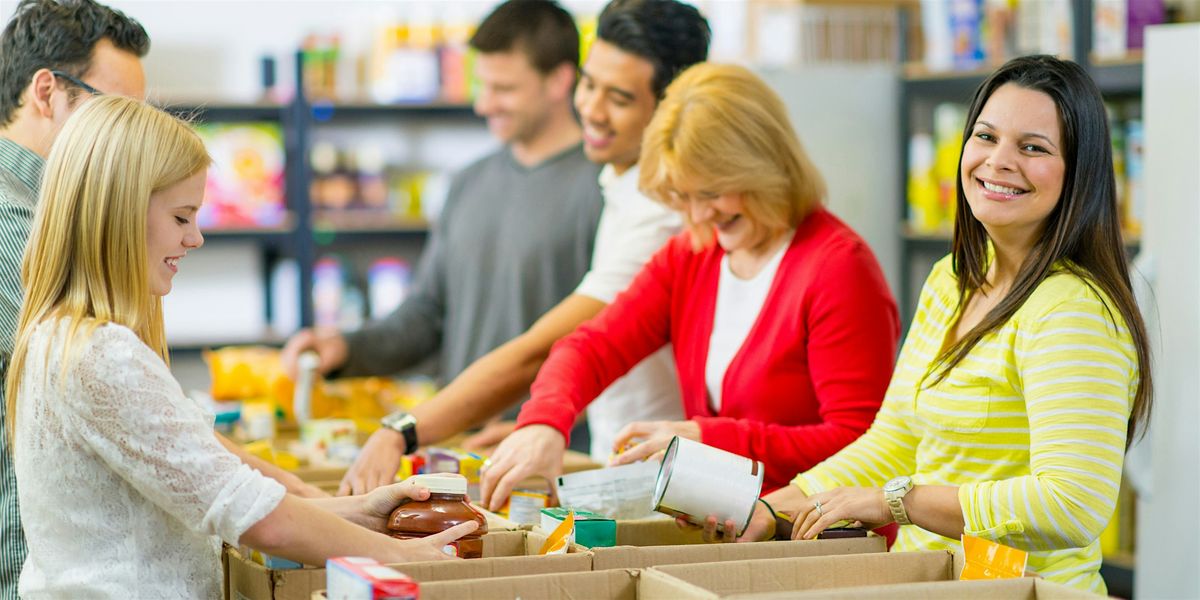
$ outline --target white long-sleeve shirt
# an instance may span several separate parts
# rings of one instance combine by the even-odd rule
[[[29,549],[18,589],[23,598],[220,598],[219,539],[235,544],[246,530],[273,510],[285,495],[284,487],[246,466],[217,442],[210,414],[184,394],[162,360],[129,329],[115,324],[99,326],[76,346],[64,371],[63,360],[68,322],[64,320],[40,324],[31,338],[18,398],[14,457],[22,519]]]
[[[618,176],[611,165],[605,165],[599,176],[604,202],[593,251],[591,268],[574,292],[608,303],[625,290],[657,250],[682,227],[682,219],[678,213],[648,198],[638,190],[639,169],[636,165]],[[608,460],[617,433],[627,424],[635,421],[684,420],[674,361],[669,346],[648,357],[611,385],[587,407],[592,459],[603,464]]]

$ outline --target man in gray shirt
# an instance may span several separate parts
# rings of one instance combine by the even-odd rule
[[[319,354],[319,372],[340,376],[394,373],[440,351],[440,378],[448,382],[478,358],[526,330],[539,317],[573,291],[588,268],[602,204],[597,178],[600,167],[588,160],[583,151],[581,130],[570,107],[579,59],[578,33],[572,18],[555,1],[524,1],[503,3],[482,22],[470,43],[479,53],[476,64],[481,86],[474,110],[487,119],[490,131],[506,146],[464,169],[454,178],[444,210],[425,250],[409,297],[389,316],[350,333],[328,329],[302,330],[290,339],[283,350],[284,366],[294,373],[298,354],[311,348]]]

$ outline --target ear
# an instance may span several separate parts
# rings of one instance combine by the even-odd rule
[[[570,101],[573,96],[577,78],[578,70],[576,66],[565,62],[554,68],[547,77],[555,99],[564,99]]]
[[[43,68],[35,72],[25,93],[29,104],[41,117],[49,119],[53,117],[54,110],[51,101],[52,96],[59,91],[56,85],[56,79],[49,69]]]

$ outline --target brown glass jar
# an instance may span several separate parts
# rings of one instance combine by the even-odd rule
[[[430,491],[430,497],[423,501],[410,500],[401,505],[391,513],[387,526],[390,536],[399,539],[415,539],[438,533],[461,523],[472,521],[480,523],[477,530],[446,546],[446,552],[465,559],[482,557],[482,536],[487,533],[487,521],[483,515],[470,506],[467,497],[467,481],[463,476],[452,474],[429,474],[413,476],[410,480]]]

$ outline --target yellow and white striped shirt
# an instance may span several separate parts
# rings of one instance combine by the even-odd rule
[[[1044,280],[1008,322],[982,340],[942,382],[922,390],[935,377],[935,362],[946,335],[957,321],[957,281],[948,256],[935,266],[923,289],[918,308],[880,412],[868,432],[840,452],[792,481],[809,494],[840,486],[878,487],[894,476],[911,474],[915,485],[956,485],[968,533],[1031,552],[1028,567],[1049,580],[1098,593],[1107,591],[1099,573],[1101,557],[1098,537],[1113,515],[1121,477],[1128,420],[1139,377],[1137,358],[1131,337],[1114,305],[1076,276],[1062,270]],[[956,549],[961,543],[914,526],[901,527],[894,550]]]

